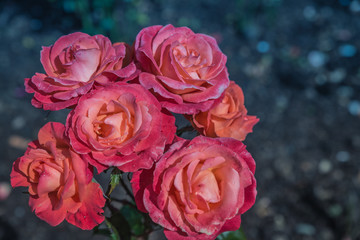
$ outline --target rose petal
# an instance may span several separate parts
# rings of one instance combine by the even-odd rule
[[[105,198],[103,197],[103,193],[98,184],[92,182],[86,186],[85,194],[86,193],[81,202],[81,206],[75,214],[69,213],[67,214],[66,219],[68,222],[84,230],[91,230],[97,225],[104,221],[104,216],[101,214],[104,212],[102,208],[104,207],[105,203]]]

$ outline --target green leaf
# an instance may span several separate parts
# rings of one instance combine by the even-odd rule
[[[236,231],[231,231],[225,232],[219,235],[217,239],[220,240],[246,240],[246,236],[245,235],[241,228]]]
[[[110,180],[111,178],[109,185],[110,183],[110,187],[106,195],[109,196],[119,183],[120,183],[121,175],[122,172],[118,169],[116,168],[115,167],[111,173]]]
[[[110,236],[112,240],[120,240],[120,237],[118,232],[116,228],[108,219],[105,219],[105,222],[108,227],[110,231]]]
[[[114,240],[130,240],[131,238],[131,233],[129,224],[122,214],[119,212],[110,217],[105,219],[107,225],[111,232],[111,239]]]
[[[111,232],[107,227],[106,229],[102,228],[100,230],[99,226],[101,225],[99,225],[93,228],[93,234],[96,235],[104,235],[108,237],[110,237],[112,233]]]
[[[135,209],[127,205],[125,205],[125,206],[121,208],[120,212],[125,218],[128,222],[131,227],[131,230],[134,235],[140,235],[144,233],[145,229],[144,220],[142,214],[139,213],[138,210]]]

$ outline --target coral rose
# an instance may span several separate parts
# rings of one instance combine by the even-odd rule
[[[231,81],[230,86],[225,90],[224,97],[221,102],[217,103],[208,111],[195,114],[186,117],[191,120],[194,127],[203,135],[211,137],[230,137],[241,141],[245,140],[247,134],[252,132],[252,127],[260,120],[255,116],[251,116],[247,115],[247,111],[244,105],[244,96],[242,90],[235,82]]]
[[[30,196],[29,205],[38,217],[53,226],[60,224],[65,219],[70,223],[82,229],[89,230],[101,223],[104,219],[102,215],[105,202],[102,191],[97,183],[92,182],[92,172],[84,161],[71,149],[68,139],[64,136],[65,126],[59,123],[51,122],[43,127],[39,132],[37,140],[30,143],[25,155],[19,158],[14,162],[11,174],[11,184],[13,187],[24,186],[29,187],[28,189]]]
[[[164,108],[176,113],[187,114],[191,114],[208,110],[216,99],[220,97],[229,84],[228,74],[226,66],[226,57],[219,48],[214,38],[203,34],[196,34],[186,27],[182,27],[176,28],[170,24],[166,26],[152,26],[144,29],[137,35],[135,43],[135,57],[144,72],[139,75],[139,80],[141,85],[148,89],[152,89]]]
[[[79,97],[85,94],[91,90],[95,83],[102,84],[119,79],[126,80],[136,77],[137,71],[135,65],[132,61],[129,47],[123,43],[112,44],[109,39],[101,35],[91,36],[80,32],[76,32],[59,38],[51,47],[43,47],[41,54],[41,62],[47,74],[37,73],[31,78],[25,79],[26,92],[35,93],[31,103],[36,107],[48,110],[58,110],[73,106],[77,103]]]
[[[174,117],[161,111],[161,107],[159,103],[153,95],[139,84],[135,84],[117,83],[95,90],[80,98],[78,105],[69,115],[67,122],[68,134],[70,138],[71,144],[78,153],[83,154],[85,158],[101,172],[110,166],[115,166],[124,171],[135,171],[141,168],[151,168],[155,160],[163,153],[165,145],[172,142],[176,130]]]
[[[132,180],[132,186],[137,206],[141,211],[148,212],[152,220],[165,228],[164,232],[168,239],[176,240],[185,239],[215,239],[221,232],[237,230],[240,226],[240,216],[254,204],[256,195],[256,182],[254,177],[255,163],[252,157],[241,142],[231,138],[210,138],[199,136],[191,140],[181,139],[174,143],[170,148],[150,170],[144,170],[134,173]]]

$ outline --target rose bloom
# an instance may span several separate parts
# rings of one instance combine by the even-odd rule
[[[175,124],[175,119],[172,115],[162,112],[160,104],[150,92],[138,84],[117,83],[95,90],[80,98],[78,105],[69,115],[67,122],[67,129],[71,144],[78,153],[83,154],[86,159],[101,172],[110,166],[115,166],[124,171],[129,172],[138,170],[140,168],[151,168],[155,160],[163,153],[165,145],[171,143],[174,137],[176,129]]]
[[[31,78],[25,79],[25,88],[28,93],[35,93],[31,103],[36,107],[48,110],[57,110],[71,107],[76,104],[80,96],[85,94],[91,90],[95,84],[104,84],[110,81],[121,80],[127,80],[136,77],[137,71],[135,65],[132,61],[132,56],[130,48],[124,43],[118,43],[112,44],[109,39],[101,35],[90,36],[84,33],[78,32],[60,37],[51,47],[43,47],[41,54],[41,62],[46,73],[37,73]]]
[[[104,219],[102,206],[104,208],[105,201],[102,190],[97,183],[92,182],[92,171],[84,161],[71,149],[68,139],[64,136],[65,127],[61,123],[51,122],[45,125],[38,133],[38,140],[31,142],[26,150],[25,155],[19,158],[14,162],[11,174],[11,185],[14,187],[23,186],[27,187],[30,195],[29,204],[31,208],[39,218],[54,226],[58,225],[65,219],[70,223],[84,230],[89,230],[101,223]]]
[[[137,35],[135,43],[135,53],[136,59],[144,72],[139,75],[139,80],[141,85],[148,89],[152,89],[164,108],[176,113],[187,114],[191,114],[208,110],[216,99],[220,97],[229,84],[228,73],[225,65],[227,58],[220,50],[214,38],[203,34],[196,34],[186,27],[182,27],[176,28],[170,24],[165,26],[152,26],[144,29]]]
[[[152,220],[165,228],[164,232],[167,238],[172,240],[189,239],[215,239],[217,235],[225,231],[233,231],[239,229],[241,221],[240,216],[254,204],[256,195],[256,182],[254,177],[255,163],[252,157],[241,142],[231,138],[210,138],[199,136],[191,140],[178,139],[151,169],[139,171],[134,174],[131,182],[137,206],[141,211],[148,212]]]
[[[247,110],[244,105],[244,96],[242,90],[235,82],[231,81],[230,86],[225,90],[224,97],[221,102],[215,103],[213,107],[208,111],[195,114],[186,117],[191,121],[193,126],[203,135],[211,137],[230,137],[241,141],[245,140],[247,134],[252,132],[253,126],[260,120],[255,116],[251,116],[247,115]]]

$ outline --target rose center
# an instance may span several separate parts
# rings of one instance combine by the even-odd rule
[[[114,113],[109,113],[105,115],[101,115],[97,117],[97,121],[93,123],[94,128],[94,132],[98,135],[99,142],[105,143],[109,143],[109,139],[113,143],[114,141],[118,143],[124,142],[132,136],[133,130],[133,124],[131,120],[127,114],[123,112],[118,112]]]
[[[66,52],[65,59],[65,63],[69,63],[75,60],[76,58],[75,54],[80,48],[80,46],[76,45],[72,45],[74,46],[69,47]]]
[[[201,56],[196,50],[192,49],[187,49],[187,48],[183,46],[179,46],[174,49],[173,52],[174,55],[180,64],[185,68],[192,68],[201,64]]]
[[[178,62],[193,78],[198,79],[200,78],[200,75],[198,71],[201,68],[206,64],[206,59],[202,58],[201,54],[195,49],[187,48],[187,47],[183,45],[179,45],[173,49],[173,54]]]
[[[215,203],[220,201],[220,190],[218,184],[214,175],[211,170],[205,170],[201,172],[200,172],[198,176],[195,179],[192,185],[193,194],[194,194],[209,203]]]
[[[98,136],[103,137],[101,138],[105,138],[110,135],[110,134],[112,130],[112,126],[99,122],[101,123],[95,123],[94,126],[94,130]]]

